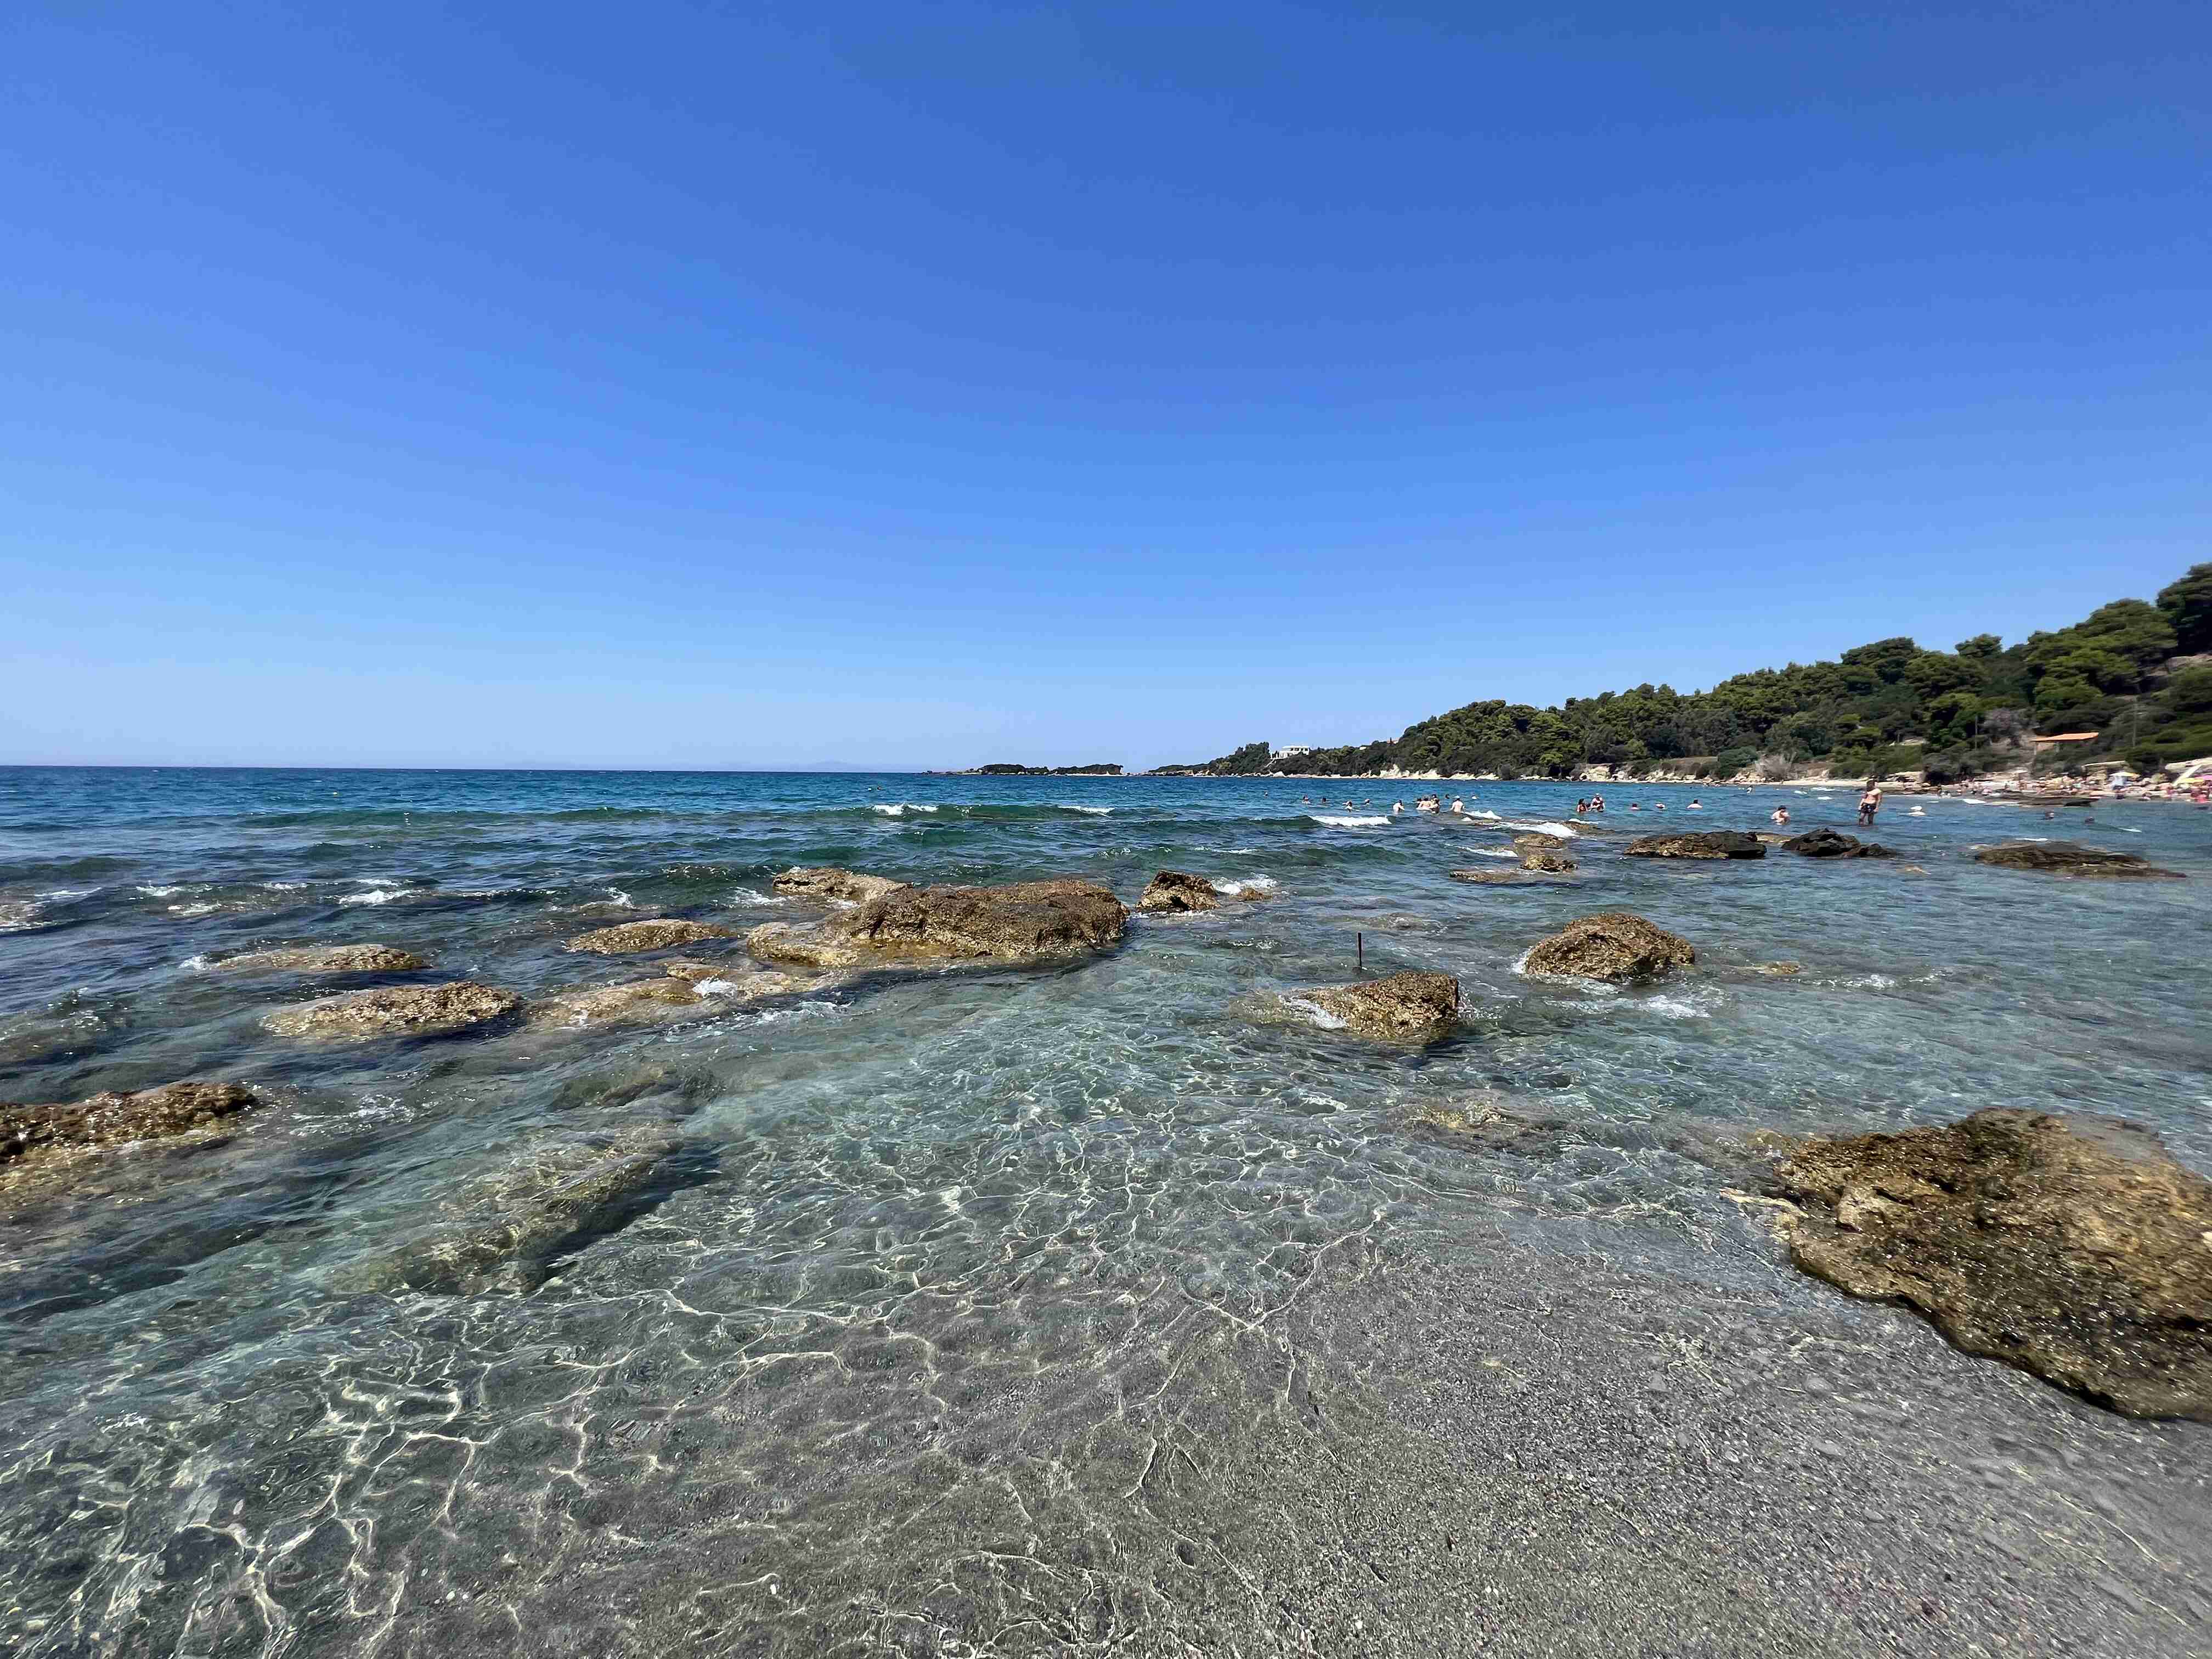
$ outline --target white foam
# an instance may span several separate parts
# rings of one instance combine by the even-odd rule
[[[733,994],[739,989],[736,982],[717,978],[712,978],[695,981],[692,988],[696,994],[702,997]]]
[[[1894,988],[1898,981],[1890,975],[1880,973],[1871,973],[1846,978],[1838,982],[1842,988],[1887,989]]]
[[[1264,874],[1257,874],[1245,878],[1212,881],[1209,884],[1216,892],[1232,896],[1248,892],[1267,893],[1276,890],[1278,884],[1274,878]]]
[[[364,892],[343,896],[337,902],[343,906],[368,905],[382,905],[400,898],[416,896],[412,890],[379,887]]]
[[[222,908],[220,904],[214,902],[202,902],[169,907],[169,914],[183,917],[194,917],[216,912]]]
[[[726,904],[749,906],[778,906],[793,902],[791,896],[765,894],[750,887],[739,886],[732,890],[725,899]]]
[[[1064,809],[1091,815],[1103,816],[1110,814],[1115,809],[1109,807],[1095,806],[1070,804],[1061,804]]]
[[[1565,839],[1577,837],[1580,832],[1575,826],[1560,821],[1516,821],[1509,822],[1507,827],[1521,831],[1547,834]]]
[[[212,965],[212,959],[209,955],[203,953],[195,955],[183,960],[179,965],[182,969],[195,972],[207,971]]]
[[[891,804],[873,804],[871,808],[875,813],[895,817],[901,817],[910,811],[917,813],[936,813],[939,809],[938,805],[905,803]]]
[[[1683,998],[1661,994],[1634,1000],[1629,1006],[1666,1018],[1681,1019],[1711,1018],[1711,1011]]]
[[[1331,816],[1306,814],[1310,821],[1334,827],[1351,828],[1367,827],[1388,827],[1392,821],[1387,815],[1359,816]]]
[[[268,882],[262,884],[265,890],[276,891],[289,891],[303,890],[309,885],[306,882]]]
[[[1502,822],[1500,814],[1484,809],[1476,809],[1463,814],[1466,817],[1496,822]]]
[[[156,898],[167,898],[184,892],[200,890],[199,884],[180,884],[169,885],[140,884],[137,890],[143,896]]]
[[[605,889],[612,903],[622,908],[635,908],[634,902],[630,896],[617,888],[610,886]]]
[[[1286,995],[1281,999],[1285,1006],[1305,1016],[1310,1022],[1321,1029],[1332,1030],[1345,1029],[1349,1023],[1307,1000]]]
[[[1473,848],[1467,850],[1474,855],[1504,860],[1516,860],[1519,855],[1515,850],[1509,848]]]
[[[59,902],[88,896],[97,890],[79,890],[57,889],[40,893],[38,896],[42,901]]]

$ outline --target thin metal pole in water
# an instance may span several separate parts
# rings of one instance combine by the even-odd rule
[[[1356,950],[1358,953],[1358,969],[1364,972],[1364,933],[1356,932]]]

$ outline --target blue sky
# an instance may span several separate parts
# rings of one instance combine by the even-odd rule
[[[1548,701],[1653,679],[1682,687],[1904,631],[1930,643],[2060,624],[2211,556],[2212,12],[2185,3],[1360,5],[392,4],[29,6],[0,24],[0,761],[200,763],[915,766],[1205,758],[1247,740],[1359,741],[1478,696]]]

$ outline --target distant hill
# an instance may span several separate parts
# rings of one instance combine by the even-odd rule
[[[1754,671],[1691,694],[1648,684],[1544,708],[1497,701],[1475,702],[1411,726],[1398,737],[1273,760],[1267,743],[1254,743],[1200,766],[1162,769],[1231,776],[1287,772],[1347,776],[1384,770],[1563,777],[1597,763],[1638,775],[1656,769],[1729,778],[1752,769],[1822,763],[1838,776],[1923,770],[1937,783],[2019,764],[2028,734],[2095,731],[2097,741],[2070,746],[2063,763],[2119,755],[2139,770],[2212,753],[2212,563],[2199,563],[2159,592],[2155,602],[2118,599],[2069,627],[2007,647],[1995,634],[1975,635],[1947,651],[1924,649],[1908,636],[1887,639],[1844,651],[1838,659]]]

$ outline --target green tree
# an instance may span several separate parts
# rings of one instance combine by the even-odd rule
[[[2176,637],[2175,650],[2186,655],[2212,651],[2212,562],[2194,564],[2184,575],[2157,593],[2157,606]]]
[[[1997,635],[1984,633],[1959,641],[1954,648],[1958,655],[1980,664],[1986,664],[1998,657],[2002,651],[2002,641]]]
[[[2070,674],[2047,674],[2038,688],[2034,704],[2039,711],[2051,712],[2077,708],[2092,702],[2098,696],[2095,688],[2085,679]]]
[[[2191,716],[2212,714],[2212,666],[2201,665],[2185,670],[2175,675],[2166,688],[2166,695],[2169,708],[2176,715]],[[2212,571],[2212,566],[2199,567]]]

